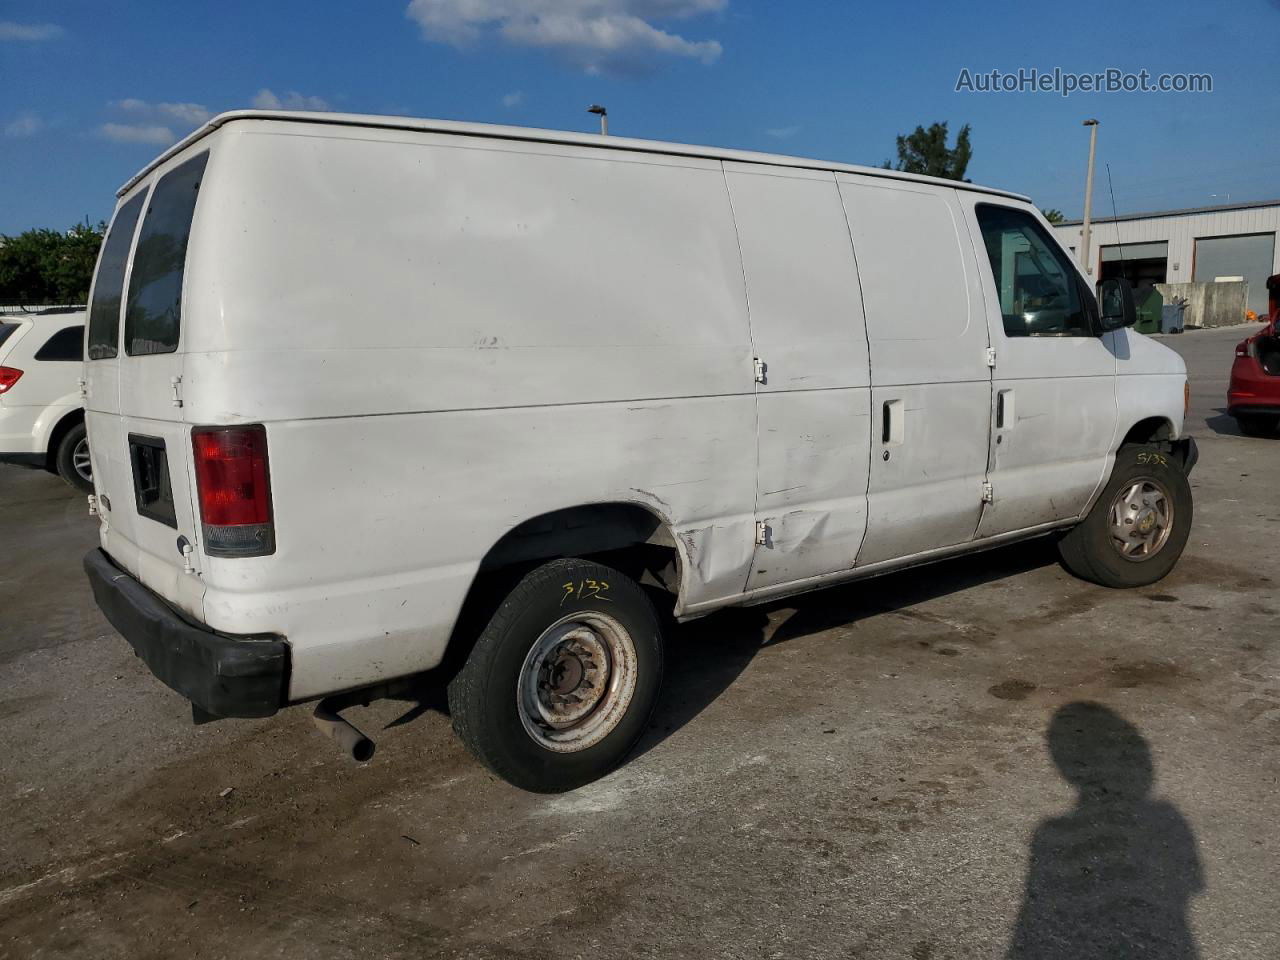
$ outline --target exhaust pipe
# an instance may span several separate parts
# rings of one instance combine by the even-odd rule
[[[319,730],[337,743],[347,755],[357,762],[362,763],[369,761],[375,752],[375,743],[339,714],[339,710],[351,705],[349,701],[345,702],[340,698],[335,697],[321,700],[315,707],[313,721]]]

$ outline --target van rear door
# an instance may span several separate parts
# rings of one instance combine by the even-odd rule
[[[110,555],[148,587],[181,608],[200,618],[203,590],[198,577],[198,539],[191,484],[191,440],[182,405],[183,354],[181,349],[184,281],[191,231],[208,156],[207,150],[159,168],[140,214],[119,307],[119,337],[114,362],[118,387],[118,416],[93,416],[91,449],[104,471],[96,475],[99,494],[106,494],[104,547]],[[110,393],[106,368],[90,385],[92,409],[98,413],[100,385]],[[93,369],[94,336],[91,329],[89,369]],[[101,430],[108,434],[104,443],[96,434]],[[120,220],[134,197],[121,208]]]

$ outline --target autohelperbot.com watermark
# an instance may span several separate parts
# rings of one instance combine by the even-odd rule
[[[1154,74],[1147,70],[1130,71],[1112,67],[1097,72],[1081,73],[1063,70],[1060,66],[1045,71],[1034,67],[1008,71],[996,70],[978,71],[962,68],[956,82],[955,92],[993,93],[1050,93],[1068,97],[1076,93],[1211,93],[1213,89],[1213,76],[1207,73],[1164,73]]]

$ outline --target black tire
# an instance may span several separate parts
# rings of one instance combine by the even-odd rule
[[[92,493],[94,489],[91,477],[84,477],[76,467],[77,448],[88,442],[84,423],[77,423],[67,430],[58,443],[54,458],[54,464],[57,474],[72,487],[84,493]],[[87,445],[84,452],[87,453]]]
[[[1155,446],[1128,446],[1118,451],[1112,477],[1085,520],[1062,536],[1058,544],[1062,564],[1076,576],[1108,587],[1129,588],[1152,584],[1166,576],[1177,562],[1186,544],[1193,520],[1193,501],[1187,477],[1177,460],[1167,451]],[[1126,559],[1112,536],[1112,508],[1121,494],[1140,482],[1152,481],[1172,504],[1169,531],[1162,544],[1148,556]]]
[[[619,765],[642,735],[657,699],[663,670],[662,630],[654,609],[640,585],[611,568],[578,558],[551,561],[531,571],[503,598],[447,691],[454,730],[476,757],[498,776],[521,789],[543,793],[563,792],[597,779]],[[616,676],[635,680],[629,699],[607,692],[581,722],[588,729],[595,722],[598,742],[583,734],[582,746],[562,753],[543,744],[525,726],[531,723],[545,739],[547,730],[532,721],[533,710],[522,708],[522,693],[532,678],[553,676],[535,669],[539,641],[577,623],[604,627],[602,636],[619,627],[629,638],[634,657],[606,659],[610,664],[625,663]],[[554,694],[544,683],[537,683],[538,697]],[[595,672],[594,660],[578,658],[576,671],[584,662]]]
[[[1236,419],[1243,434],[1252,437],[1269,437],[1274,436],[1280,417],[1269,414],[1242,414],[1236,414]]]

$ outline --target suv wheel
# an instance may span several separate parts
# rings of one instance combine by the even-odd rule
[[[637,743],[655,704],[661,680],[663,654],[660,622],[645,592],[633,581],[610,567],[578,559],[563,559],[544,564],[526,575],[499,605],[448,691],[453,727],[467,746],[491,771],[514,785],[535,792],[562,792],[593,781],[613,769]]]
[[[94,489],[86,428],[82,422],[71,427],[62,437],[55,452],[55,470],[71,486],[85,493],[92,493]]]
[[[1118,452],[1112,478],[1084,521],[1066,533],[1057,544],[1064,566],[1076,576],[1110,587],[1125,588],[1151,584],[1165,577],[1179,559],[1188,538],[1193,517],[1193,505],[1188,478],[1173,455],[1155,446],[1124,447]]]

